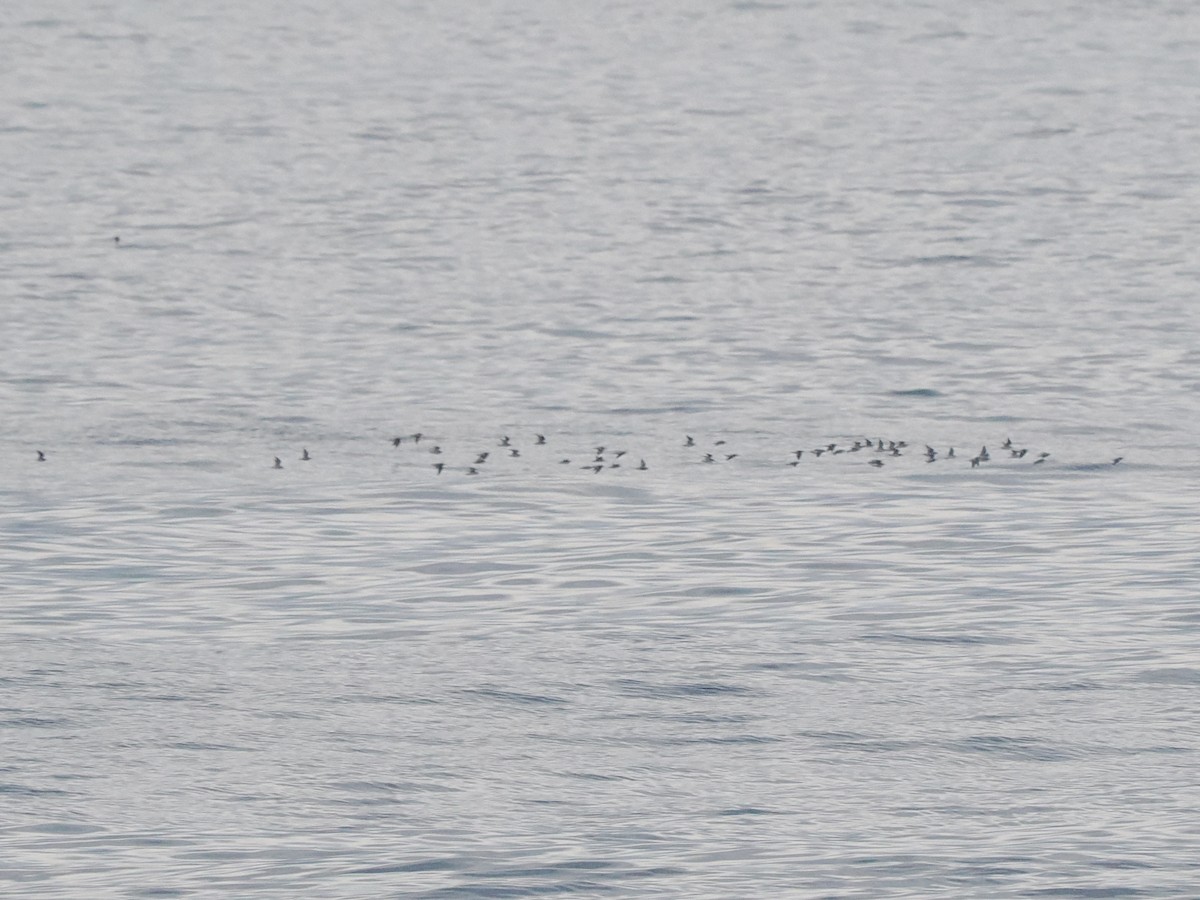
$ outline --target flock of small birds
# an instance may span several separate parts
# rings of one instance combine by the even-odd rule
[[[607,468],[620,468],[624,465],[645,472],[649,467],[641,457],[636,466],[624,458],[628,456],[628,451],[609,448],[602,445],[595,447],[588,460],[577,467],[597,474]],[[462,469],[468,475],[478,475],[491,458],[522,458],[521,449],[514,444],[510,436],[502,435],[493,449],[481,450],[474,454],[474,460]],[[399,448],[408,441],[417,448],[426,436],[419,432],[413,434],[391,438],[393,448]],[[549,447],[545,434],[536,433],[532,444],[536,448]],[[443,450],[440,445],[426,441],[430,455],[443,455]],[[439,476],[450,467],[444,462],[439,460],[431,464]],[[560,458],[557,462],[561,465],[572,465],[572,458]]]
[[[855,439],[851,444],[828,443],[815,447],[792,450],[779,460],[780,465],[799,467],[805,461],[858,453],[867,465],[880,470],[891,460],[904,456],[917,457],[928,463],[957,461],[976,469],[994,459],[985,444],[974,454],[956,452],[953,446],[942,452],[926,443],[922,449],[913,447],[905,440]],[[641,456],[634,466],[627,450],[598,445],[582,458],[578,456],[557,458],[558,465],[573,465],[597,475],[607,469],[629,468],[646,472],[650,467]],[[501,435],[493,447],[473,452],[466,462],[453,466],[439,458],[429,464],[437,475],[450,471],[459,471],[471,476],[480,475],[491,459],[523,457],[521,450],[509,435]],[[732,462],[743,455],[738,452],[730,452],[727,440],[717,438],[706,449],[691,435],[685,435],[680,448],[693,454],[690,460],[702,465]],[[1053,455],[1048,451],[1033,452],[1006,437],[996,454],[1000,459],[1038,465],[1046,463]],[[390,444],[397,449],[407,445],[436,457],[445,456],[443,447],[419,432],[391,438]],[[546,435],[538,433],[533,435],[532,448],[544,455],[549,453]],[[299,462],[309,462],[314,458],[306,447],[302,449]],[[272,468],[279,470],[284,468],[283,460],[275,455]],[[49,461],[45,451],[37,449],[37,462]],[[1103,465],[1118,465],[1125,458],[1119,455]]]
[[[953,446],[941,451],[927,444],[921,448],[912,446],[907,441],[863,438],[848,444],[832,442],[810,448],[794,449],[778,460],[780,465],[799,468],[806,460],[820,460],[825,457],[859,454],[865,465],[881,470],[889,461],[906,456],[919,458],[927,464],[956,462],[974,469],[993,461],[993,455],[984,444],[976,453],[958,452]],[[474,477],[499,458],[522,458],[522,451],[509,435],[500,435],[495,444],[486,449],[476,450],[464,461],[453,466],[440,458],[429,463],[437,476],[454,470]],[[577,467],[595,474],[624,467],[646,472],[650,467],[644,458],[638,457],[636,466],[627,450],[598,445],[584,456],[562,457],[556,459],[559,465]],[[743,455],[738,452],[731,452],[725,439],[716,439],[706,448],[691,435],[684,435],[680,448],[692,454],[691,461],[701,465],[730,463]],[[1019,461],[1036,466],[1046,463],[1053,455],[1048,451],[1035,452],[1006,438],[995,453],[1000,460]],[[390,442],[393,448],[400,449],[406,445],[435,457],[446,456],[443,447],[421,432],[392,437]],[[551,452],[545,434],[536,433],[526,449],[544,455]],[[307,462],[314,458],[304,447],[298,461]],[[284,469],[283,460],[275,456],[273,469]],[[1124,458],[1119,455],[1104,465],[1118,465]],[[38,461],[46,461],[45,453],[38,450]]]

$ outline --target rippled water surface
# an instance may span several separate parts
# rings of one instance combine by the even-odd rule
[[[13,897],[1195,897],[1200,880],[1200,641],[1198,254],[1200,19],[1188,4],[734,3],[158,4],[69,2],[54,9],[21,0],[0,10],[0,418],[0,892]]]

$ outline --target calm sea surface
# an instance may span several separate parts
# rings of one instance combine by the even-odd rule
[[[1192,3],[733,2],[161,3],[15,0],[0,10],[0,890],[9,898],[740,897],[1200,897],[1200,310],[1199,13]]]

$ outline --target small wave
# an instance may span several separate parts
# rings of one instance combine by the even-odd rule
[[[561,705],[569,702],[562,698],[546,695],[531,694],[508,690],[489,688],[480,688],[476,689],[469,689],[463,692],[468,695],[507,702],[523,704],[548,704]]]

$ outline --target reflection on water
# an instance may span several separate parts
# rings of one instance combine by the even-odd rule
[[[750,467],[735,479],[701,465],[607,478],[501,475],[417,485],[283,483],[264,467],[256,495],[161,496],[138,503],[103,495],[28,511],[6,529],[8,711],[3,725],[20,751],[8,764],[9,844],[20,876],[58,891],[113,888],[135,871],[180,890],[289,891],[314,879],[347,896],[366,891],[492,896],[497,883],[518,892],[726,893],[747,882],[818,894],[847,879],[914,897],[953,877],[978,890],[1025,893],[1052,873],[1064,885],[1178,885],[1196,798],[1179,788],[1194,749],[1188,699],[1195,686],[1194,615],[1186,588],[1198,575],[1186,518],[1144,514],[1170,477],[1151,469],[1029,470],[1014,478],[944,468],[932,475],[913,460],[911,473]],[[1128,832],[1132,808],[1153,811],[1155,829],[1139,838]]]

